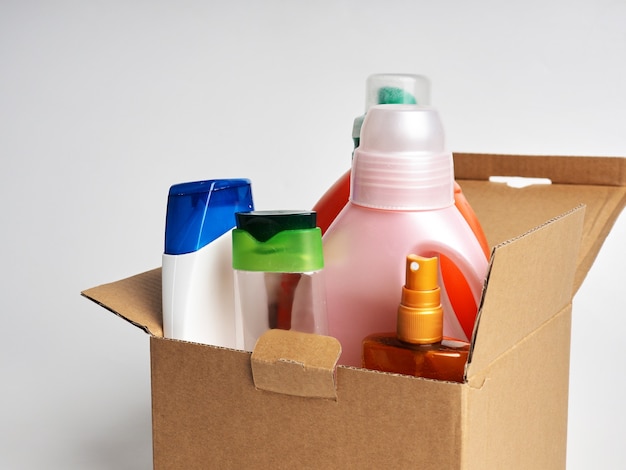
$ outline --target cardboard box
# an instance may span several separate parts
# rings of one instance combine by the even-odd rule
[[[252,354],[162,338],[160,269],[87,290],[82,294],[150,333],[152,388],[154,468],[341,468],[502,469],[552,469],[565,467],[571,310],[572,299],[626,201],[626,158],[553,157],[459,154],[455,156],[456,177],[477,214],[494,249],[463,385],[336,366],[337,342],[333,338],[277,332],[264,337]],[[516,189],[487,180],[494,175],[550,178],[553,184]]]

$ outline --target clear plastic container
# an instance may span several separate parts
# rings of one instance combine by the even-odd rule
[[[233,252],[233,267],[235,271],[235,306],[238,328],[243,334],[243,349],[252,351],[258,338],[266,331],[275,328],[327,335],[327,323],[325,286],[323,275],[324,262],[320,229],[316,227],[316,213],[309,211],[256,211],[237,214],[237,228],[232,232]]]

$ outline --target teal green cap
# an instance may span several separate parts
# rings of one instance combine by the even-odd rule
[[[316,213],[312,211],[253,211],[245,213],[236,213],[237,227],[232,231],[233,254],[233,268],[239,270],[269,272],[309,272],[321,270],[323,266],[323,253],[321,235],[321,231],[316,225]]]
[[[418,104],[414,95],[400,88],[396,87],[381,87],[378,92],[378,104]]]

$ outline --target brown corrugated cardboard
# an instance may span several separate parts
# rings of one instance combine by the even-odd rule
[[[341,352],[341,346],[336,338],[275,329],[268,331],[258,339],[251,357],[251,365],[255,387],[259,389],[296,396],[337,399],[336,391],[335,368]]]
[[[626,157],[602,157],[529,156],[455,153],[455,175],[462,185],[464,193],[472,205],[492,246],[514,237],[582,203],[588,207],[574,288],[574,292],[578,290],[611,228],[626,202]],[[491,176],[516,176],[549,178],[554,184],[547,186],[533,186],[521,189],[513,189],[501,184],[490,184],[487,191],[484,183]]]
[[[448,383],[342,367],[336,367],[336,382],[329,381],[335,367],[329,359],[323,361],[311,392],[298,385],[298,374],[284,374],[285,370],[261,370],[261,377],[278,386],[269,391],[255,387],[249,353],[162,338],[160,303],[160,269],[85,291],[85,295],[150,333],[152,379],[154,468],[372,468],[383,467],[440,469],[533,468],[565,468],[565,455],[572,286],[577,290],[626,200],[626,158],[538,157],[455,154],[455,170],[461,186],[481,221],[494,250],[473,341],[473,347],[464,384]],[[516,189],[486,180],[493,175],[548,177],[556,184]],[[313,337],[300,345],[300,358],[283,349],[277,357],[302,365],[318,350],[328,351],[327,338]],[[268,336],[262,350],[254,351],[272,363],[270,352],[295,339],[289,332]],[[331,383],[332,393],[319,393],[318,385]]]

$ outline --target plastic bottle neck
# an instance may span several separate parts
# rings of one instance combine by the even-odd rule
[[[359,147],[355,150],[351,175],[351,191],[350,200],[355,204],[371,208],[399,210],[430,210],[448,207],[454,203],[454,178],[452,154],[445,149],[442,125],[437,112],[433,108],[415,105],[379,105],[370,109],[364,120]]]

